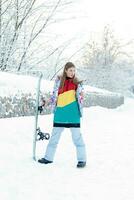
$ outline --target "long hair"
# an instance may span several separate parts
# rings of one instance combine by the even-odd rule
[[[67,62],[64,67],[62,75],[59,76],[60,80],[61,80],[60,84],[60,88],[62,88],[63,90],[64,84],[64,83],[66,79],[67,75],[66,77],[66,72],[64,71],[69,70],[67,69],[74,67],[72,68],[76,68],[74,64],[71,62]],[[78,84],[82,82],[83,81],[80,81],[74,74],[74,77],[72,79],[74,84],[78,85]]]

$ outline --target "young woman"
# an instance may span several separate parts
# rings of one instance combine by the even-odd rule
[[[70,128],[70,130],[72,134],[72,138],[73,142],[76,147],[77,159],[78,160],[77,167],[85,167],[86,165],[86,155],[85,144],[82,137],[80,129],[80,117],[82,117],[83,94],[83,90],[82,81],[79,81],[75,75],[75,66],[72,62],[68,62],[67,64],[66,62],[62,75],[57,77],[55,81],[54,87],[53,94],[50,101],[52,106],[53,114],[54,112],[53,127],[52,133],[47,147],[44,158],[38,160],[38,162],[45,164],[48,164],[53,162],[57,146],[58,143],[62,132],[63,132],[64,128]]]

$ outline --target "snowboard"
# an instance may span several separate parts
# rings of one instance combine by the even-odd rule
[[[39,102],[41,92],[40,91],[41,79],[42,81],[43,74],[41,73],[38,78],[36,93],[36,98],[35,113],[35,123],[34,127],[33,142],[33,160],[37,161],[36,160],[36,150],[37,142],[41,140],[49,140],[50,136],[50,134],[48,133],[43,133],[38,125],[38,121],[39,113],[40,115],[43,109],[42,106],[39,105],[40,101]]]

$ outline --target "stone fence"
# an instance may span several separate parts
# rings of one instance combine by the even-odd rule
[[[0,97],[0,118],[12,117],[27,116],[31,116],[35,114],[36,100],[36,94],[22,92],[20,95],[16,94],[12,96],[10,96]],[[121,95],[113,93],[104,93],[98,92],[92,91],[94,92],[85,92],[84,105],[84,107],[99,106],[100,106],[113,109],[123,104],[124,102],[124,97]],[[45,106],[45,108],[42,114],[49,114],[51,113],[50,108],[49,106]],[[46,93],[42,93],[41,96],[43,96],[46,100],[50,98],[50,92]]]

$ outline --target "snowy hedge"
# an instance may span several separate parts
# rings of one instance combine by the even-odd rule
[[[1,110],[0,114],[0,118],[11,117],[26,116],[30,116],[34,115],[35,111],[36,99],[36,94],[22,92],[21,94],[16,94],[12,96],[10,96],[0,97],[0,110]],[[103,93],[94,91],[90,92],[86,91],[85,94],[84,103],[84,107],[97,106],[97,105],[100,106],[108,108],[115,108],[119,106],[124,103],[124,97],[118,94],[112,93]],[[51,113],[50,111],[50,107],[48,106],[46,106],[42,114],[47,114]],[[46,100],[50,98],[50,92],[46,92],[48,93],[41,94],[41,96],[45,97]]]

